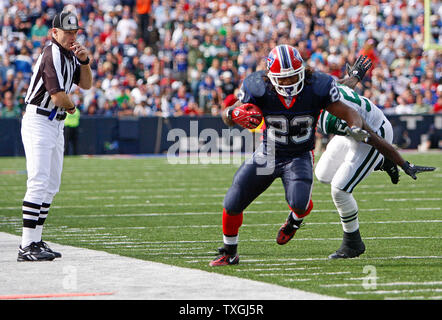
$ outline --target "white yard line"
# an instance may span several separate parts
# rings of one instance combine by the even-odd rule
[[[378,287],[389,286],[431,286],[442,285],[442,281],[432,281],[428,282],[396,282],[382,283],[376,282],[376,286]],[[354,283],[341,283],[339,284],[335,284],[319,285],[322,287],[344,287],[357,286],[361,286],[360,282],[356,284]],[[356,279],[354,280],[363,280],[364,278]]]
[[[425,289],[405,290],[375,290],[355,291],[347,291],[346,294],[353,295],[358,295],[365,294],[363,295],[370,294],[400,294],[407,293],[428,292],[442,292],[442,289],[436,289]]]
[[[361,256],[355,259],[367,261],[374,260],[386,260],[407,259],[442,259],[442,256],[397,256],[375,257],[365,257]],[[301,262],[308,261],[330,261],[325,257],[323,258],[275,258],[278,262],[285,261],[297,261]],[[242,259],[241,261],[244,263],[262,263],[267,262],[270,260],[260,259]],[[197,263],[205,260],[199,259],[186,260],[187,263]]]

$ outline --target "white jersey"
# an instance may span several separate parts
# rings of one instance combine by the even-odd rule
[[[367,98],[359,95],[356,91],[344,85],[339,84],[338,86],[340,93],[340,101],[358,112],[361,117],[368,125],[372,130],[376,132],[386,120],[384,113],[371,101]],[[345,128],[347,125],[345,121],[337,118],[324,110],[322,113],[318,122],[318,126],[321,131],[326,134],[332,134],[345,135]]]
[[[351,193],[356,186],[362,181],[382,162],[383,156],[373,147],[366,143],[356,141],[346,134],[347,123],[324,110],[322,113],[318,122],[318,127],[326,134],[335,134],[328,144],[315,169],[315,173],[318,180],[324,183],[330,183],[333,187],[346,192]],[[353,90],[346,86],[338,85],[341,96],[339,100],[358,112],[358,113],[373,131],[389,143],[391,143],[393,138],[393,132],[391,124],[380,109],[368,99],[359,95]]]
[[[385,119],[384,113],[371,101],[367,98],[359,95],[352,89],[344,85],[339,85],[338,87],[341,94],[340,101],[344,103],[357,111],[360,115],[363,120],[375,131],[380,127]]]

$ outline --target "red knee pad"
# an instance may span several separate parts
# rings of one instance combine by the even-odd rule
[[[243,213],[241,212],[240,214],[234,215],[229,215],[224,207],[223,212],[222,220],[223,230],[223,234],[227,236],[236,236],[238,233],[239,229],[243,222]]]
[[[300,219],[305,217],[312,211],[313,207],[313,202],[314,201],[310,200],[309,204],[305,212],[301,214],[297,213],[294,209],[289,206],[289,208],[293,211],[297,218],[301,218]]]

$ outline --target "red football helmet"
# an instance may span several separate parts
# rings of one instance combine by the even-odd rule
[[[288,97],[295,96],[300,93],[304,86],[305,68],[303,65],[303,60],[299,52],[293,47],[289,45],[279,45],[271,50],[267,58],[267,62],[268,76],[276,90],[280,95]],[[298,78],[294,83],[288,84],[281,84],[280,79],[294,76],[298,74]]]

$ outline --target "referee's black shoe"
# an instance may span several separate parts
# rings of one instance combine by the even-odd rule
[[[55,257],[56,258],[61,258],[62,256],[62,254],[58,252],[54,251],[49,247],[47,243],[41,240],[41,241],[36,243],[42,250],[48,252],[48,253],[52,253]]]
[[[55,259],[55,255],[52,253],[43,250],[37,243],[33,242],[32,243],[24,248],[22,248],[20,244],[19,249],[17,260],[17,261],[21,262],[28,261],[51,261]]]

